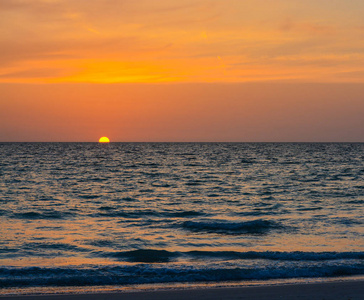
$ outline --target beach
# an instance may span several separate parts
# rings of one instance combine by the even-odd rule
[[[305,300],[357,300],[364,299],[364,281],[359,280],[353,281],[334,282],[318,283],[306,283],[265,286],[252,286],[238,287],[194,289],[174,290],[166,290],[135,292],[107,293],[86,294],[48,295],[7,296],[0,296],[0,300],[33,300],[37,299],[46,300],[102,300],[106,299],[111,300],[142,300],[146,299],[151,300],[180,300],[184,299],[215,300],[219,299],[230,300],[240,299],[259,300],[269,299],[270,300],[292,300],[296,299]]]

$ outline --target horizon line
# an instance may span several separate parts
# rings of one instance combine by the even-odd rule
[[[364,141],[111,141],[107,143],[101,143],[98,141],[0,141],[0,143],[95,143],[99,144],[122,143],[364,143]]]

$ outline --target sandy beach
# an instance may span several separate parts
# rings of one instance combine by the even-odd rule
[[[205,300],[215,300],[219,299],[230,300],[241,299],[258,300],[289,300],[299,299],[302,300],[360,300],[364,299],[364,281],[358,280],[353,281],[322,283],[292,284],[283,285],[225,288],[190,289],[182,290],[166,290],[142,292],[109,293],[91,294],[63,295],[40,295],[18,296],[6,296],[0,297],[1,300],[33,300],[37,299],[46,300],[102,300],[106,299],[111,300],[167,300],[171,299],[176,300],[192,299]]]

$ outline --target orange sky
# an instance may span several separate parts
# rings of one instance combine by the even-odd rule
[[[112,141],[364,141],[362,116],[364,112],[364,0],[183,0],[117,0],[0,0],[0,141],[97,141],[101,135],[109,136]]]

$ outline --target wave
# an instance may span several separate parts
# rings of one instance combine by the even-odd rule
[[[173,217],[182,217],[180,218],[188,217],[192,217],[204,215],[206,214],[201,212],[190,210],[192,211],[180,211],[172,212],[162,213],[164,214],[168,214],[168,216]]]
[[[297,211],[312,211],[321,210],[324,208],[322,207],[304,207],[302,208],[298,208]]]
[[[64,251],[81,252],[87,252],[88,250],[84,248],[78,246],[65,243],[56,243],[36,242],[32,242],[30,243],[26,243],[22,245],[22,249],[25,250],[30,250],[34,251],[41,252],[46,249],[51,250],[58,250],[64,252]],[[43,253],[44,256],[47,253]]]
[[[336,277],[345,276],[360,275],[364,274],[364,266],[363,262],[353,262],[347,263],[340,261],[330,265],[315,263],[292,264],[282,265],[266,265],[255,267],[251,267],[242,265],[236,266],[232,266],[227,264],[210,266],[174,265],[164,265],[146,264],[132,265],[100,266],[94,265],[82,267],[66,267],[52,268],[30,267],[21,268],[11,267],[0,267],[0,288],[46,286],[88,286],[140,284],[153,283],[186,282],[223,282],[245,280],[261,280],[295,278]]]
[[[176,252],[170,252],[165,250],[143,249],[140,249],[136,250],[121,252],[117,252],[110,255],[116,258],[123,258],[128,261],[132,262],[136,262],[155,263],[168,262],[173,258],[177,257],[179,254]]]
[[[87,199],[96,199],[101,197],[101,195],[91,194],[80,194],[78,195],[80,198]],[[86,181],[87,183],[87,180]]]
[[[119,210],[112,208],[99,208],[100,212],[91,214],[88,216],[97,217],[112,217],[119,218],[132,219],[136,219],[145,217],[154,216],[158,217],[159,213],[155,211],[149,210],[134,211],[126,210]]]
[[[150,249],[139,249],[137,250],[118,252],[105,252],[101,253],[101,256],[114,258],[131,262],[146,262],[151,263],[168,262],[179,259],[198,260],[220,259],[221,260],[246,260],[259,259],[279,261],[317,261],[340,260],[344,259],[348,260],[357,259],[364,259],[364,252],[306,252],[298,251],[290,252],[268,251],[249,251],[245,252],[231,251],[194,251],[178,252],[180,251],[173,252],[164,250]]]
[[[52,210],[48,211],[44,211],[40,212],[31,211],[19,213],[13,213],[11,217],[13,218],[22,219],[29,219],[33,220],[40,219],[64,219],[73,216],[73,214],[69,212],[63,212]]]
[[[218,251],[214,252],[206,251],[190,251],[185,254],[197,257],[203,257],[222,258],[231,260],[234,259],[266,259],[270,260],[291,261],[323,261],[330,260],[353,259],[364,259],[364,252],[305,252],[299,251],[289,252],[267,251],[263,252],[251,251],[246,252],[224,251]]]
[[[134,218],[143,218],[147,216],[167,218],[186,218],[199,216],[204,214],[200,212],[196,211],[183,211],[185,210],[177,211],[165,211],[143,210],[138,210],[134,211],[126,210],[118,210],[117,208],[108,206],[104,206],[97,208],[101,211],[90,216],[97,217],[111,217]]]
[[[252,164],[256,163],[254,160],[250,159],[243,159],[245,158],[241,159],[240,163],[245,164]]]
[[[191,231],[215,233],[228,234],[267,234],[270,230],[284,227],[281,224],[274,221],[261,219],[256,220],[241,222],[230,222],[217,220],[199,221],[187,221],[182,223],[183,228]]]

